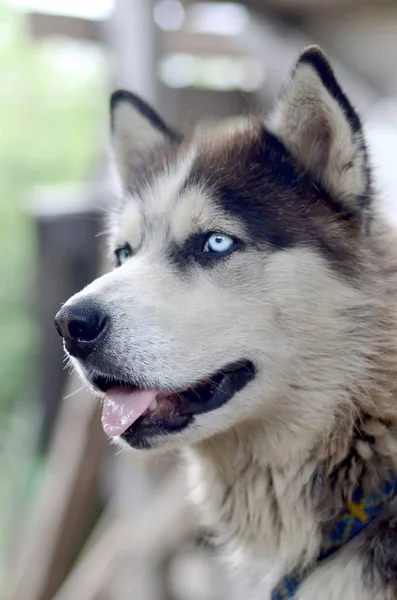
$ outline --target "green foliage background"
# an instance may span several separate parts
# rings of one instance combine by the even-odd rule
[[[32,185],[82,180],[90,175],[100,150],[101,130],[105,122],[105,58],[100,49],[88,44],[83,48],[70,40],[57,40],[38,42],[31,39],[27,19],[0,0],[0,263],[0,415],[8,413],[23,391],[29,389],[34,372],[34,346],[35,336],[33,284],[35,269],[35,243],[34,228],[24,210],[28,189]]]
[[[36,249],[35,225],[25,207],[31,186],[82,181],[90,178],[102,150],[107,106],[106,79],[107,69],[105,52],[93,44],[78,44],[69,39],[39,41],[32,40],[26,15],[20,14],[4,1],[0,0],[0,599],[2,595],[3,575],[6,569],[4,558],[22,507],[26,502],[31,503],[40,483],[41,461],[31,453],[39,422],[35,405],[36,395],[36,380],[35,365],[37,332],[35,297]]]

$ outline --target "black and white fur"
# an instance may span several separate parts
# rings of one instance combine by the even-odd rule
[[[361,122],[320,50],[311,46],[302,53],[270,120],[249,119],[234,129],[199,132],[187,140],[170,129],[154,111],[132,93],[118,92],[112,96],[112,137],[124,195],[111,220],[110,250],[128,244],[134,255],[68,301],[67,306],[93,302],[111,316],[111,328],[104,343],[87,358],[74,361],[89,382],[96,371],[154,389],[182,389],[243,358],[255,364],[255,378],[217,410],[196,415],[186,428],[168,434],[160,429],[130,444],[141,447],[182,447],[193,498],[229,564],[253,575],[261,600],[269,600],[273,586],[292,569],[308,567],[316,558],[328,522],[358,485],[375,492],[381,479],[397,475],[397,239],[379,214]],[[397,598],[397,500],[387,505],[378,519],[305,579],[295,600],[391,600]],[[239,241],[238,250],[222,260],[202,256],[191,240],[212,231],[226,233]]]

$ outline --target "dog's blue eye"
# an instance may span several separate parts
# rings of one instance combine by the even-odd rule
[[[115,252],[117,260],[118,266],[120,266],[124,264],[133,254],[131,247],[127,243],[126,245],[122,247],[117,249]]]
[[[229,252],[233,248],[234,244],[234,240],[229,236],[222,234],[218,233],[214,233],[209,236],[205,243],[203,248],[204,252],[212,252],[222,254]]]

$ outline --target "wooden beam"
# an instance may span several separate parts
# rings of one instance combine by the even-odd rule
[[[98,412],[98,407],[93,399],[89,400],[77,376],[73,376],[69,384],[56,427],[46,469],[45,477],[37,503],[32,512],[29,523],[19,534],[19,544],[18,561],[10,557],[9,580],[6,585],[9,600],[51,600],[67,574],[83,542],[94,517],[98,490],[98,480],[103,453],[106,446]]]
[[[156,76],[156,68],[159,55],[159,31],[153,21],[153,4],[155,0],[117,0],[113,13],[107,25],[107,38],[111,54],[111,79],[112,87],[131,88],[155,106],[159,104],[159,82]],[[135,454],[120,455],[111,467],[114,475],[111,503],[116,521],[123,522],[122,530],[116,535],[114,551],[120,551],[125,538],[131,535],[136,527],[144,534],[147,527],[140,529],[141,522],[129,524],[123,521],[130,515],[144,515],[146,510],[151,504],[157,484],[155,475],[148,465],[142,465],[142,461]],[[116,574],[113,566],[111,581],[107,581],[108,585],[107,592],[110,599],[124,600],[128,590],[133,590],[133,596],[147,600],[161,600],[161,573],[155,556],[146,555],[145,560],[139,554],[131,555],[124,561],[125,554],[116,554],[121,558],[117,562],[118,570]],[[71,593],[70,598],[86,598],[85,593]],[[162,99],[162,114],[167,116],[167,102]],[[107,543],[100,552],[106,552],[111,557],[113,549],[109,549]],[[92,585],[92,578],[88,572],[84,576],[88,586]],[[107,566],[101,562],[105,576]],[[140,551],[140,541],[136,547]],[[157,505],[160,512],[164,509]]]
[[[163,32],[163,49],[164,53],[184,53],[202,55],[232,54],[239,55],[241,54],[238,49],[234,48],[230,36],[221,36],[212,34],[200,33],[192,33],[188,31],[169,32]]]
[[[276,96],[280,91],[298,56],[302,49],[310,44],[311,40],[295,28],[290,27],[278,20],[269,16],[253,15],[247,28],[240,36],[230,38],[234,48],[244,54],[256,57],[263,66],[265,77],[263,86],[257,92],[265,107],[273,103]],[[369,85],[330,55],[331,60],[336,73],[346,91],[360,111],[364,116],[372,111],[373,107],[380,98],[379,94]]]
[[[46,451],[61,402],[60,399],[66,383],[66,373],[62,363],[64,355],[62,344],[53,324],[53,319],[63,302],[90,282],[96,276],[99,251],[99,241],[96,235],[102,227],[102,218],[98,207],[104,205],[107,189],[104,181],[93,184],[41,186],[29,190],[26,209],[36,224],[38,245],[37,298],[37,316],[40,333],[40,350],[38,358],[39,380],[39,395],[42,413],[42,424],[39,445],[40,452]]]
[[[156,103],[156,78],[155,74],[156,54],[156,39],[157,31],[153,21],[152,12],[152,0],[117,0],[113,13],[107,24],[107,39],[112,52],[114,68],[111,74],[113,86],[131,88],[151,102]]]
[[[344,60],[345,64],[351,69],[376,88],[383,97],[395,97],[397,93],[397,4],[386,6],[381,4],[377,7],[367,8],[352,8],[348,10],[335,11],[332,15],[317,15],[309,16],[304,23],[305,30],[312,39],[320,40],[329,51]]]
[[[30,12],[28,15],[31,35],[37,40],[53,37],[62,36],[91,41],[99,43],[104,43],[104,27],[103,22],[96,20],[91,20],[74,17],[36,12]]]
[[[168,552],[174,549],[191,535],[195,528],[191,518],[191,511],[186,500],[186,488],[181,474],[172,474],[156,491],[149,502],[138,512],[131,512],[130,517],[115,514],[113,520],[105,516],[105,527],[100,523],[100,534],[94,533],[94,539],[88,543],[88,547],[63,585],[52,600],[95,600],[98,594],[107,587],[117,571],[119,566],[127,557],[131,568],[137,561],[157,561]],[[135,591],[133,597],[142,598]]]
[[[238,56],[246,55],[254,57],[262,67],[264,72],[264,79],[263,84],[256,92],[263,109],[267,109],[274,101],[292,68],[299,54],[305,46],[310,45],[310,39],[296,29],[269,15],[252,14],[247,27],[244,32],[236,36],[219,36],[207,34],[196,34],[192,35],[185,32],[164,33],[164,51],[169,52],[188,52],[194,54],[228,54]],[[374,105],[379,99],[379,94],[361,78],[355,75],[331,55],[330,57],[337,74],[346,90],[353,99],[359,110],[364,114],[371,111]]]
[[[302,16],[308,13],[331,11],[342,8],[370,6],[377,7],[380,5],[395,5],[394,0],[265,0],[244,0],[243,4],[249,9],[258,13],[271,11],[286,14],[293,14],[297,16]],[[196,2],[198,0],[184,0],[185,4]],[[228,2],[231,0],[217,0],[220,2]]]
[[[367,6],[379,7],[381,5],[389,5],[394,4],[393,0],[267,0],[266,4],[266,8],[272,10],[280,12],[298,15],[302,16],[303,14],[312,13],[329,12],[342,9],[355,7],[360,8]],[[260,10],[263,3],[259,0],[250,0],[247,3],[257,10]]]

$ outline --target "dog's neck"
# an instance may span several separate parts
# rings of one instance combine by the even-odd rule
[[[198,445],[188,451],[190,467],[189,471],[193,499],[201,508],[205,525],[214,535],[214,541],[225,547],[228,560],[235,566],[241,567],[255,579],[259,572],[261,589],[271,590],[283,576],[293,570],[310,564],[319,554],[327,522],[339,512],[356,487],[360,486],[369,493],[376,493],[380,480],[396,476],[397,433],[394,425],[363,414],[353,423],[350,417],[339,422],[328,435],[314,443],[305,441],[304,431],[300,440],[298,435],[288,451],[281,436],[278,456],[274,443],[267,443],[269,436],[265,426],[248,424]]]
[[[188,450],[190,479],[193,499],[201,509],[204,525],[213,532],[215,541],[226,548],[225,554],[233,565],[260,576],[260,589],[270,592],[280,579],[298,567],[304,567],[316,560],[331,520],[341,511],[356,489],[360,488],[365,495],[378,494],[383,481],[395,480],[397,473],[397,347],[395,336],[397,321],[396,303],[397,263],[393,263],[387,274],[383,302],[373,308],[373,323],[369,325],[366,319],[357,319],[358,325],[365,324],[366,341],[352,348],[349,362],[345,357],[337,370],[323,379],[313,364],[301,377],[304,385],[295,380],[287,399],[280,398],[277,403],[278,417],[265,421],[257,420],[237,427],[194,446]],[[316,377],[311,388],[307,383],[314,372]],[[343,372],[347,372],[349,379],[343,380]],[[361,364],[357,355],[360,351],[363,359]],[[322,390],[323,380],[329,385]]]

